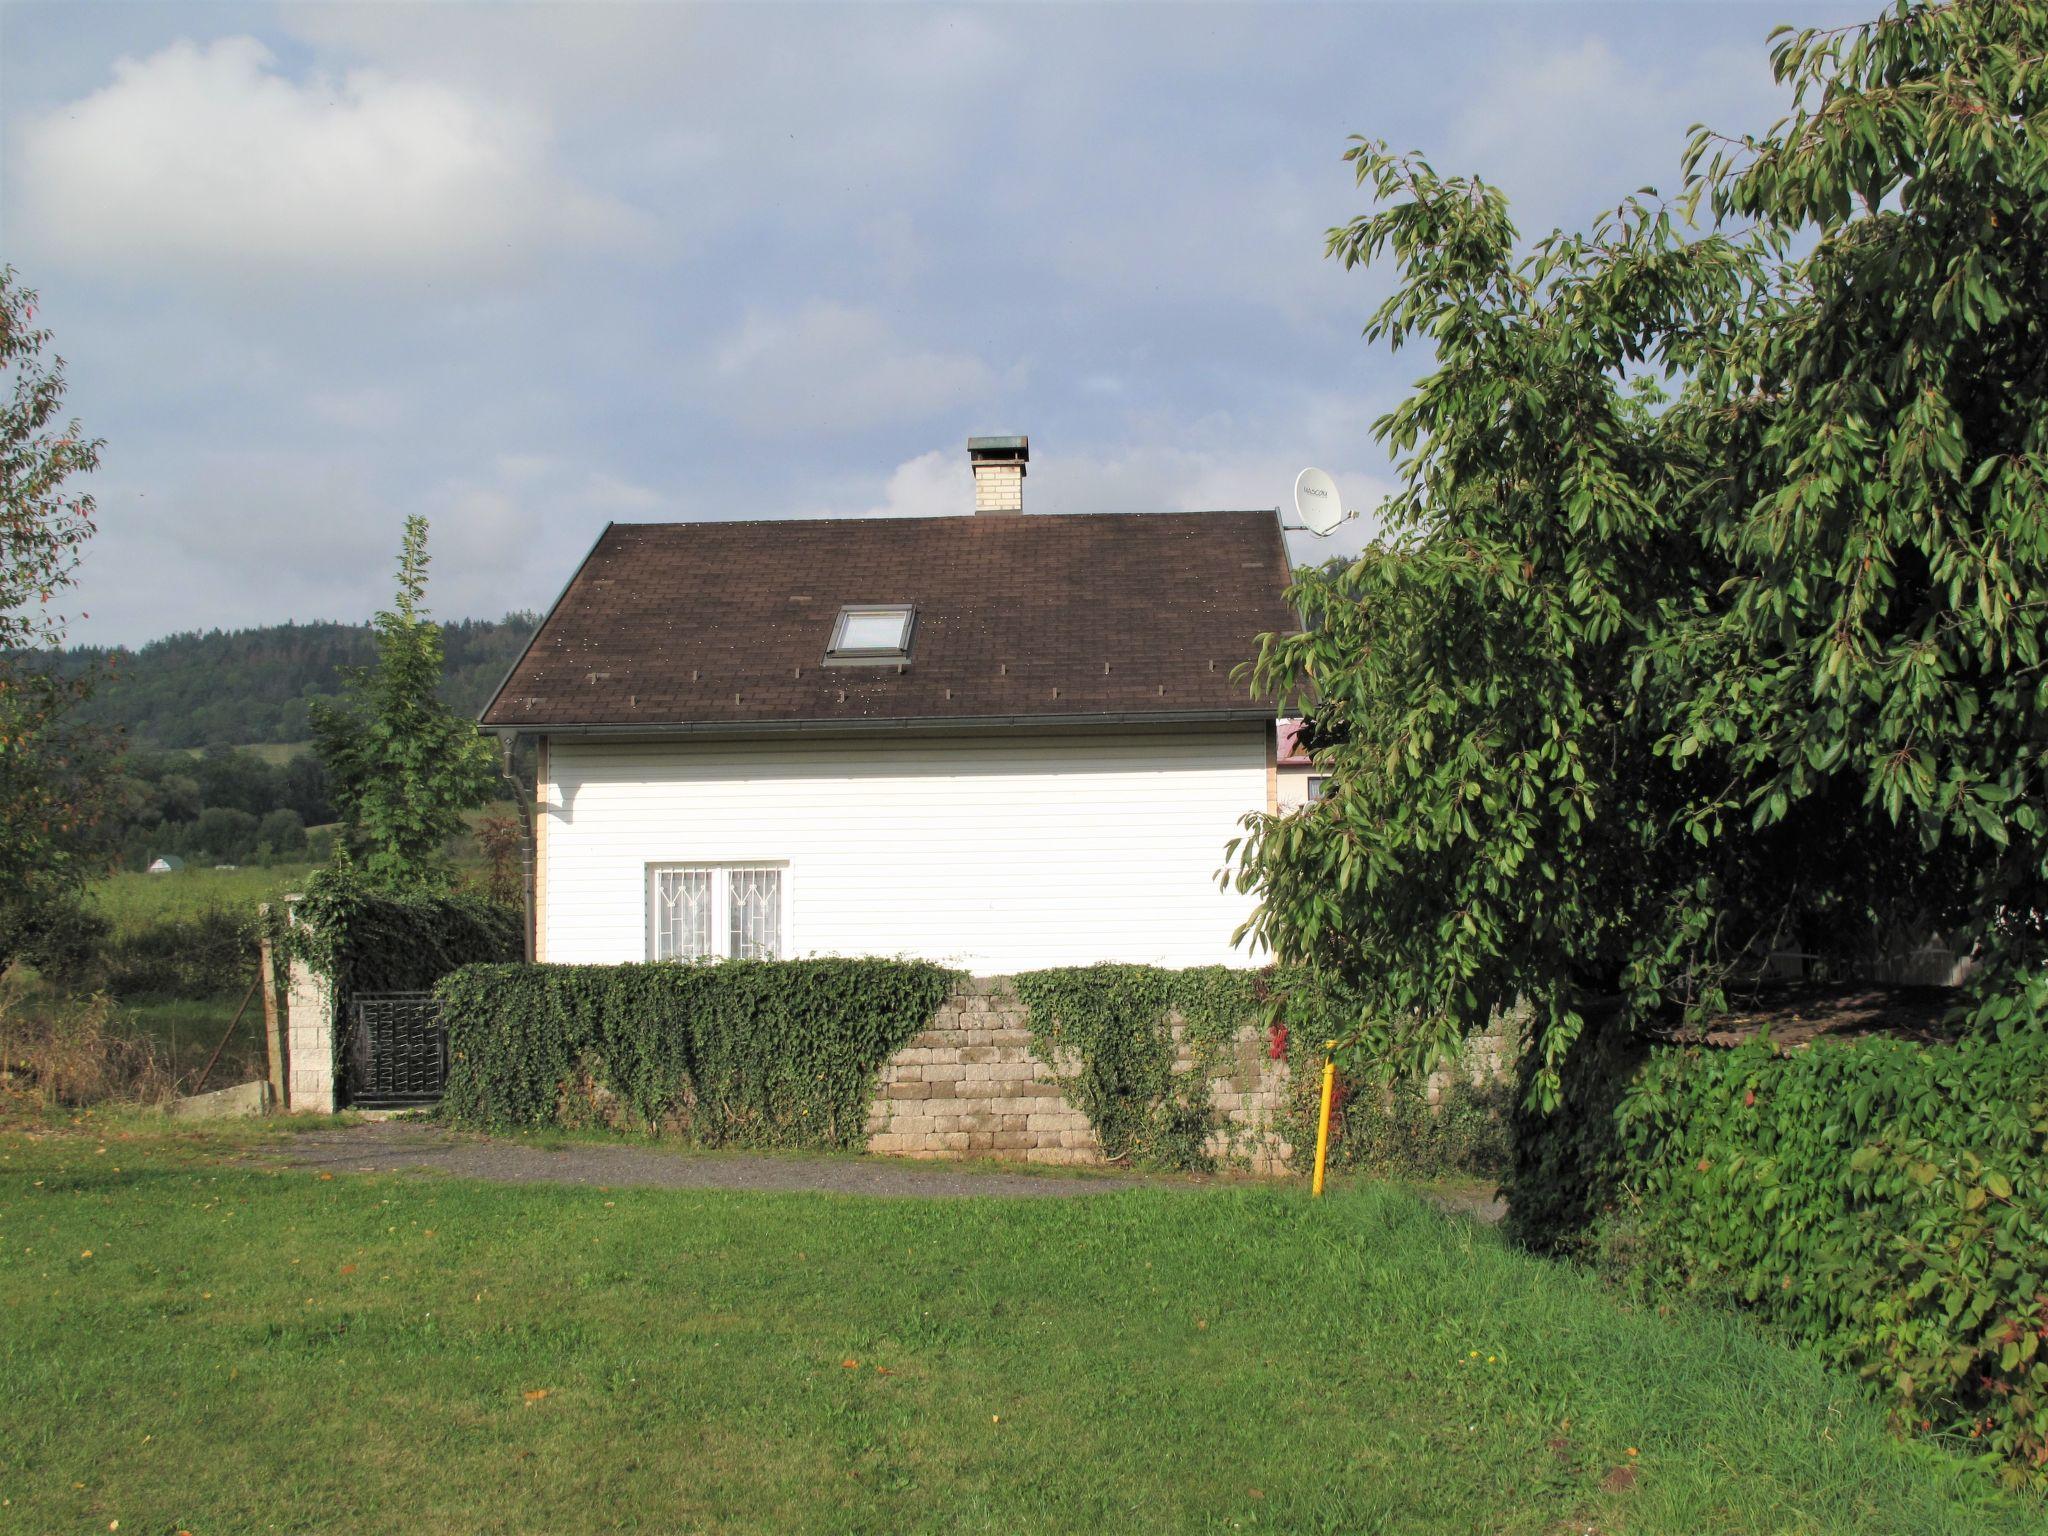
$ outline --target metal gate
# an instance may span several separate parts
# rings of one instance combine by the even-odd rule
[[[439,1001],[430,992],[356,993],[348,1004],[348,1025],[341,1052],[344,1102],[353,1107],[390,1108],[430,1105],[440,1101],[446,1080],[447,1048]]]

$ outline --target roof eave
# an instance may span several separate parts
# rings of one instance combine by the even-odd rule
[[[482,729],[493,733],[562,736],[724,736],[914,730],[933,732],[1001,729],[1149,725],[1233,724],[1263,723],[1276,718],[1270,708],[1249,705],[1240,708],[1168,711],[1114,711],[1050,715],[875,717],[624,723],[482,722]]]

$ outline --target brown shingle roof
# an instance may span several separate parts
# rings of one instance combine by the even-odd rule
[[[1290,574],[1276,514],[1271,511],[615,525],[606,530],[484,712],[484,726],[509,729],[799,726],[936,720],[1052,720],[1094,716],[1186,718],[1264,713],[1230,671],[1253,654],[1257,634],[1299,627],[1283,596]],[[899,602],[918,607],[910,663],[903,669],[821,665],[841,605]]]

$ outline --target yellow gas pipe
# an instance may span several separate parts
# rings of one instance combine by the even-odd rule
[[[1334,1049],[1337,1042],[1329,1039],[1325,1045],[1325,1059],[1323,1072],[1312,1190],[1312,1197],[1320,1198],[1324,1194],[1327,1158],[1335,1079]]]

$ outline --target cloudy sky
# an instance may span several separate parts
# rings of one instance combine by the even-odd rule
[[[1031,434],[1027,508],[1048,511],[1274,506],[1306,462],[1335,471],[1353,505],[1371,503],[1388,470],[1369,428],[1423,363],[1367,347],[1358,332],[1386,278],[1324,261],[1323,232],[1364,206],[1341,155],[1350,134],[1382,136],[1505,186],[1525,231],[1580,221],[1640,184],[1673,185],[1687,124],[1760,129],[1777,113],[1763,41],[1773,23],[1860,15],[1808,4],[896,7],[637,4],[0,4],[0,252],[35,289],[69,366],[74,410],[109,444],[96,485],[102,520],[73,603],[72,638],[135,644],[176,629],[367,614],[383,599],[403,516],[432,518],[437,612],[486,616],[546,603],[605,521],[959,513],[970,503],[963,439],[975,432]]]

